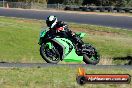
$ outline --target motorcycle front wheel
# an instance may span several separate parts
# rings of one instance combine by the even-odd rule
[[[60,54],[59,53],[57,48],[56,50],[56,48],[53,42],[52,45],[53,45],[52,49],[48,49],[50,48],[45,44],[47,43],[43,43],[40,48],[40,54],[42,57],[47,63],[56,64],[60,61]]]

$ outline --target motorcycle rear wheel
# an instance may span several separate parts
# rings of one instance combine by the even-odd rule
[[[94,65],[98,64],[100,60],[100,56],[94,47],[91,46],[92,49],[94,49],[94,53],[96,53],[94,55],[84,54],[83,55],[83,60],[86,64],[90,64]]]

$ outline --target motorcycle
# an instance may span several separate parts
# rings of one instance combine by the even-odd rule
[[[56,64],[60,61],[71,62],[80,62],[84,61],[87,64],[91,64],[95,65],[99,63],[100,57],[100,56],[97,51],[93,46],[89,44],[85,44],[83,48],[81,49],[77,47],[77,44],[74,44],[70,39],[58,36],[52,37],[52,35],[48,34],[49,28],[47,28],[42,30],[41,30],[38,44],[40,45],[40,54],[43,59],[48,63]],[[76,36],[78,36],[78,38],[82,39],[85,35],[87,33],[78,32],[80,33],[76,33]],[[46,36],[48,35],[48,37],[44,37]]]

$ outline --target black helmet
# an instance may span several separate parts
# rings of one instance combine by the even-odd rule
[[[52,28],[56,25],[57,21],[57,17],[52,15],[48,17],[47,18],[46,23],[48,27]]]

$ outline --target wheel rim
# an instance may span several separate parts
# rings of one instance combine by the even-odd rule
[[[100,57],[95,48],[91,47],[93,50],[92,52],[91,50],[90,56],[88,53],[87,56],[88,56],[90,60],[97,61],[98,61]]]
[[[87,54],[87,56],[88,56],[90,60],[97,61],[98,61],[100,56],[99,55],[96,51],[95,49],[89,54],[91,55]]]
[[[93,56],[89,57],[90,60],[97,61],[99,60],[99,55],[91,55]]]
[[[49,49],[45,44],[44,49],[44,53],[42,53],[46,55],[45,56],[49,58],[50,61],[55,61],[55,62],[60,60],[59,57],[59,55],[58,55],[56,50],[54,46],[52,49]]]

